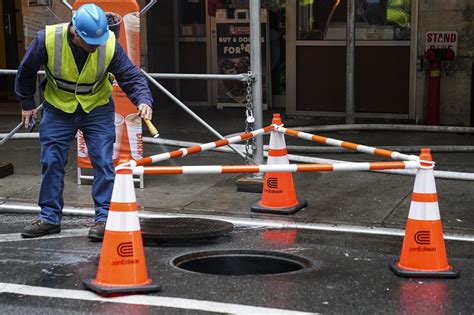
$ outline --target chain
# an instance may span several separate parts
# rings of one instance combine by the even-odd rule
[[[253,131],[254,129],[255,117],[254,119],[252,96],[252,86],[254,79],[253,73],[249,70],[247,80],[247,87],[246,92],[247,90],[246,101],[246,111],[245,132],[247,133]],[[246,159],[246,163],[250,165],[250,155],[252,155],[255,150],[255,138],[251,138],[246,140],[245,145]]]

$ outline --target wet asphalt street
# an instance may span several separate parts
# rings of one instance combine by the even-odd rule
[[[401,237],[367,236],[354,234],[236,226],[230,234],[218,238],[190,244],[180,243],[146,244],[145,253],[150,278],[163,286],[161,292],[148,294],[148,299],[138,296],[131,296],[125,304],[118,298],[108,298],[106,302],[94,294],[84,290],[82,281],[87,278],[95,278],[101,244],[88,242],[86,235],[90,218],[69,217],[64,220],[62,234],[42,239],[21,240],[17,232],[27,220],[33,220],[35,216],[15,215],[1,215],[0,250],[2,254],[0,261],[0,306],[3,314],[99,314],[104,313],[157,314],[244,313],[248,314],[265,312],[269,314],[290,311],[317,313],[383,313],[434,314],[472,313],[471,294],[474,287],[474,270],[472,244],[464,242],[447,242],[451,265],[462,271],[459,279],[406,279],[397,277],[388,269],[389,262],[396,258],[401,244]],[[247,251],[280,252],[307,260],[302,269],[284,274],[249,276],[218,275],[198,273],[180,269],[173,265],[174,259],[185,254],[229,249]]]

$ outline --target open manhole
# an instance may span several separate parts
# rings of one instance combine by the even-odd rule
[[[147,243],[165,243],[169,242],[178,243],[200,242],[212,240],[228,234],[233,231],[233,224],[225,221],[197,218],[190,218],[182,217],[180,218],[169,218],[145,219],[141,220],[142,239]]]
[[[176,267],[184,270],[199,273],[218,275],[242,276],[247,275],[265,275],[289,273],[299,271],[311,267],[311,263],[308,259],[301,257],[280,252],[270,251],[246,250],[222,250],[218,251],[213,251],[197,252],[177,257],[173,259],[171,263]]]

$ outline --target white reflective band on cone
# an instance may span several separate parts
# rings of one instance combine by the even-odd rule
[[[433,171],[432,170],[428,170],[420,169],[415,179],[414,190],[415,193],[429,193],[431,194],[436,193],[436,189]]]
[[[274,164],[281,165],[285,164],[289,164],[289,160],[287,155],[283,156],[268,156],[267,159],[267,165]]]
[[[109,211],[109,212],[106,224],[106,230],[111,231],[121,232],[121,231],[125,232],[129,232],[140,231],[140,227],[138,215],[137,211],[129,212],[113,211]]]
[[[437,202],[422,202],[412,201],[411,204],[408,218],[415,220],[440,220],[439,206]]]
[[[116,174],[111,201],[119,203],[132,203],[136,202],[133,179],[133,174]]]
[[[283,134],[276,132],[271,132],[270,142],[269,145],[269,149],[279,150],[281,149],[285,149],[286,147],[284,136]]]

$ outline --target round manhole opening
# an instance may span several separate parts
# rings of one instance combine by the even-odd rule
[[[172,264],[177,268],[192,272],[217,275],[241,276],[248,275],[265,275],[289,273],[299,271],[311,267],[311,262],[305,258],[280,252],[268,251],[244,250],[223,250],[219,251],[213,251],[199,252],[183,255],[172,260]]]

